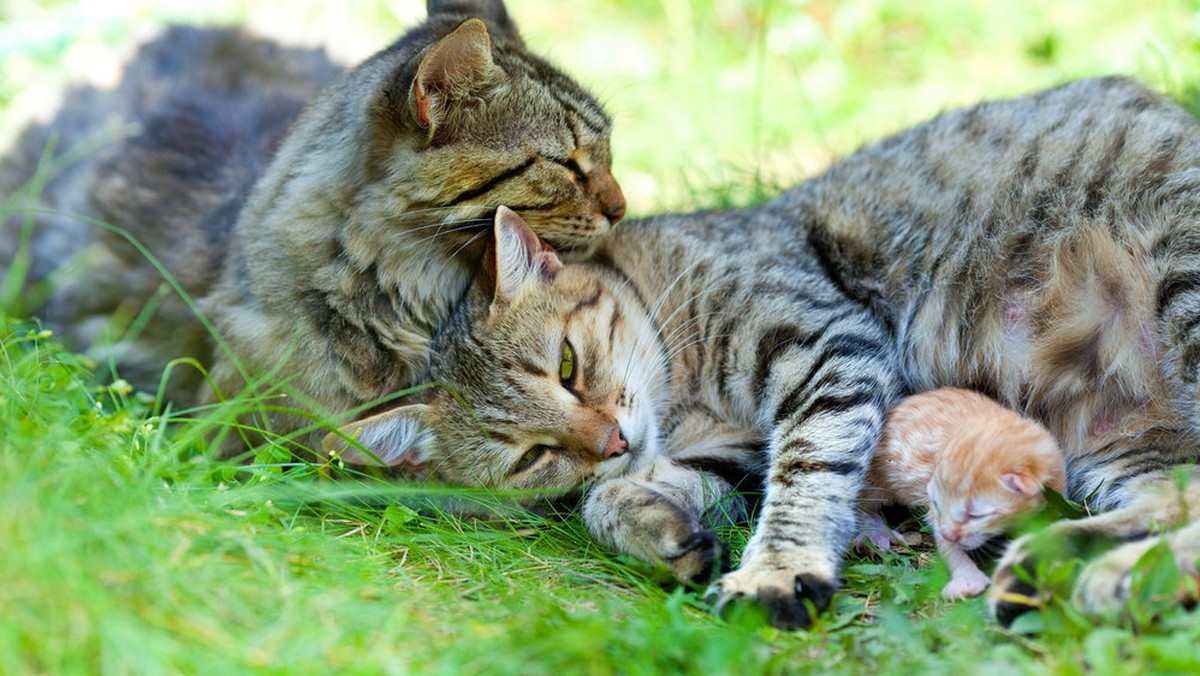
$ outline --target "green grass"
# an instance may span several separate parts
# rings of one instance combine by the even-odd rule
[[[93,365],[60,349],[33,324],[6,318],[0,337],[0,674],[320,674],[1001,673],[1200,673],[1200,618],[1162,600],[1174,579],[1161,557],[1146,559],[1137,598],[1122,622],[1096,625],[1055,602],[1025,634],[1002,631],[987,620],[982,600],[944,603],[938,593],[948,574],[926,548],[876,561],[850,557],[845,570],[846,588],[810,632],[780,633],[750,617],[712,618],[697,594],[662,583],[662,572],[616,556],[591,542],[576,519],[520,515],[504,520],[466,519],[408,508],[428,496],[365,477],[328,482],[311,466],[238,468],[209,459],[202,439],[220,422],[191,413],[157,414],[152,395],[98,382]],[[634,212],[753,202],[867,141],[956,105],[1101,73],[1135,74],[1195,107],[1200,98],[1200,7],[1182,0],[1120,2],[788,1],[509,0],[528,41],[597,91],[614,113],[616,169]],[[145,24],[170,19],[249,22],[270,33],[302,34],[331,44],[350,59],[384,43],[421,13],[420,2],[281,3],[226,0],[205,7],[160,2],[152,14],[133,1],[98,4],[67,1],[0,4],[0,128],[3,134],[65,80],[103,76],[112,57]],[[745,529],[730,529],[729,541],[744,542]]]
[[[947,603],[939,597],[947,572],[927,550],[890,556],[882,562],[851,557],[845,572],[847,587],[810,632],[788,634],[766,627],[754,616],[721,619],[708,615],[697,593],[664,584],[661,572],[614,555],[590,542],[577,519],[518,514],[505,520],[461,518],[407,507],[423,496],[413,490],[362,477],[335,482],[316,479],[310,467],[238,467],[209,460],[191,440],[204,418],[151,416],[150,400],[118,385],[95,385],[86,361],[61,350],[35,326],[9,320],[0,331],[0,495],[0,674],[345,673],[496,674],[947,673],[1194,673],[1200,669],[1200,618],[1161,600],[1163,574],[1148,565],[1142,616],[1111,626],[1094,626],[1056,603],[1043,618],[1038,635],[1003,632],[987,620],[981,600]],[[735,528],[728,539],[741,543],[747,532]]]

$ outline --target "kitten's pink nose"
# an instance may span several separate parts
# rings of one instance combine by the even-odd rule
[[[613,457],[623,455],[628,445],[621,431],[620,426],[614,426],[603,451],[603,458],[607,459]]]
[[[961,528],[957,525],[951,525],[949,526],[941,527],[940,532],[943,539],[951,543],[957,543],[961,538]]]

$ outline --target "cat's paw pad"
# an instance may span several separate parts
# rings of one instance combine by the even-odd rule
[[[688,584],[703,585],[710,583],[714,575],[724,570],[728,563],[727,554],[713,531],[701,530],[695,532],[679,543],[677,553],[662,557],[677,581]]]
[[[710,588],[709,597],[713,600],[715,612],[724,615],[730,613],[734,608],[746,605],[755,605],[763,609],[771,624],[781,629],[794,630],[805,628],[811,625],[814,613],[819,613],[828,606],[836,588],[833,582],[815,575],[790,573],[784,570],[772,569],[763,570],[739,569],[723,576],[717,584]]]
[[[949,600],[957,600],[977,596],[987,588],[990,582],[989,578],[978,569],[955,573],[942,591],[943,597]]]

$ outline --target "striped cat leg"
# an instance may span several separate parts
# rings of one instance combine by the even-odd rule
[[[826,608],[837,586],[841,559],[857,529],[857,498],[878,439],[886,407],[895,400],[896,389],[885,341],[872,328],[846,320],[840,331],[826,330],[816,346],[806,345],[802,338],[759,351],[769,375],[760,388],[760,415],[774,422],[767,449],[769,464],[762,510],[737,570],[723,576],[713,590],[718,612],[732,603],[750,601],[765,605],[774,626],[793,630],[811,624],[811,612]]]
[[[1120,604],[1128,591],[1130,575],[1141,554],[1161,540],[1157,534],[1166,531],[1165,541],[1175,555],[1180,572],[1195,575],[1197,558],[1200,554],[1200,541],[1194,537],[1200,518],[1200,468],[1193,466],[1144,474],[1125,482],[1118,496],[1120,507],[1099,515],[1079,520],[1059,522],[1042,531],[1021,537],[1012,543],[995,569],[989,603],[993,617],[1006,626],[1023,613],[1040,607],[1035,579],[1041,565],[1076,558],[1089,558],[1097,552],[1102,552],[1086,565],[1075,586],[1071,599],[1087,612],[1102,613]],[[1054,590],[1063,594],[1069,590]]]
[[[619,551],[646,561],[665,563],[677,580],[687,583],[708,583],[716,571],[722,567],[722,549],[715,535],[704,522],[703,515],[713,506],[739,500],[731,494],[732,486],[718,476],[679,465],[664,457],[658,457],[649,468],[634,475],[603,481],[590,489],[585,500],[583,516],[588,529],[597,540]]]

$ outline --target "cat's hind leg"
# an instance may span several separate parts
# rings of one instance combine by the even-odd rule
[[[1104,613],[1122,603],[1129,589],[1130,575],[1142,554],[1159,541],[1158,533],[1167,533],[1163,539],[1174,555],[1182,575],[1195,575],[1200,548],[1197,531],[1200,520],[1200,467],[1191,466],[1146,474],[1126,482],[1124,504],[1111,511],[1085,519],[1058,522],[1041,531],[1023,536],[1012,543],[997,566],[989,599],[991,613],[1001,624],[1009,625],[1021,614],[1041,607],[1045,600],[1040,598],[1037,577],[1040,566],[1077,558],[1089,559],[1070,592],[1072,601],[1088,612]],[[1069,590],[1053,590],[1065,594]]]
[[[1153,536],[1125,544],[1109,552],[1087,566],[1081,574],[1072,593],[1072,603],[1089,615],[1097,617],[1111,617],[1116,615],[1131,596],[1137,575],[1137,570],[1144,556],[1159,545],[1164,545],[1174,560],[1179,582],[1177,597],[1179,601],[1195,603],[1198,599],[1196,595],[1196,585],[1182,582],[1186,577],[1200,582],[1198,567],[1200,560],[1200,519],[1162,536]]]

